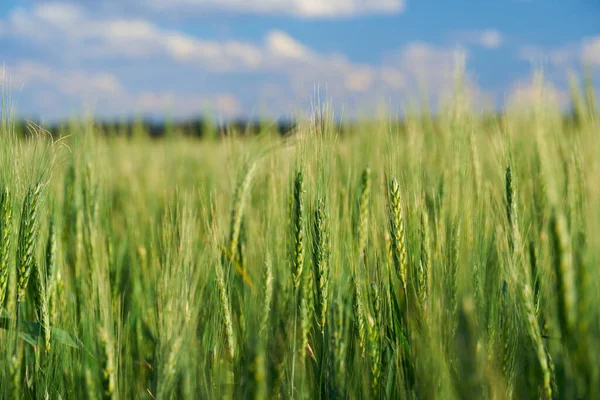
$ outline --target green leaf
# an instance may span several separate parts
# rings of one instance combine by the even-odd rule
[[[58,328],[51,327],[51,339],[57,342],[74,348],[78,348],[82,347],[82,343],[78,339],[74,338],[67,332]]]
[[[39,323],[26,321],[20,321],[19,324],[20,331],[19,336],[24,340],[34,346],[37,345],[37,339],[41,337],[42,333],[41,325]],[[82,348],[83,346],[80,340],[75,338],[65,331],[51,326],[51,340],[64,345],[75,348]],[[10,318],[4,317],[0,317],[0,328],[7,329],[14,323]]]
[[[19,332],[19,337],[26,342],[32,346],[35,347],[38,345],[37,341],[33,336],[26,333],[21,332],[20,334]]]

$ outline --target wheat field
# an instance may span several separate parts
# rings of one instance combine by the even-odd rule
[[[546,102],[541,87],[537,100],[497,115],[479,113],[460,90],[436,115],[407,112],[402,119],[388,115],[347,125],[342,133],[330,108],[320,105],[289,134],[280,138],[267,124],[256,136],[230,130],[216,137],[199,140],[174,131],[165,139],[151,139],[141,128],[131,135],[110,134],[88,119],[66,123],[54,138],[36,125],[17,136],[14,117],[4,110],[0,130],[0,395],[7,399],[188,399],[295,398],[477,399],[596,398],[600,395],[600,269],[600,156],[600,122],[593,89],[572,88],[572,110],[566,113]]]

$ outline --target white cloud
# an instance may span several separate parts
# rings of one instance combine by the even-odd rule
[[[588,38],[584,40],[582,47],[582,58],[584,62],[588,63],[593,66],[597,66],[600,67],[600,36],[595,36],[597,37]]]
[[[434,45],[424,42],[411,42],[395,53],[389,54],[382,70],[382,80],[393,87],[399,89],[405,98],[414,99],[414,95],[427,95],[433,107],[441,100],[448,100],[450,96],[455,94],[456,84],[461,82],[462,94],[466,96],[463,100],[470,102],[480,109],[494,107],[493,95],[479,87],[473,74],[468,70],[467,65],[469,54],[467,50],[461,47],[449,48]]]
[[[275,56],[280,57],[299,60],[311,58],[313,56],[308,48],[285,33],[281,31],[271,31],[266,38],[266,43],[268,48]]]
[[[364,92],[368,90],[371,86],[374,79],[374,73],[371,68],[367,67],[363,67],[361,68],[355,68],[347,73],[345,77],[345,82],[344,84],[347,90],[354,92]]]
[[[461,32],[457,36],[458,39],[467,43],[474,44],[490,50],[496,49],[502,46],[504,39],[502,33],[496,29],[486,29],[484,30],[477,30]]]
[[[81,8],[57,3],[43,5],[34,9],[28,14],[23,11],[14,12],[7,21],[14,36],[27,38],[41,46],[54,45],[57,54],[63,52],[66,57],[75,54],[82,60],[96,61],[100,59],[144,61],[154,59],[163,61],[167,59],[217,74],[232,73],[247,73],[258,70],[288,77],[297,94],[307,94],[316,83],[321,83],[352,92],[366,91],[370,88],[374,73],[371,67],[366,65],[355,65],[343,56],[316,53],[284,32],[276,30],[268,33],[263,42],[258,44],[231,40],[227,41],[206,40],[179,32],[163,29],[145,20],[133,19],[102,19],[92,17]]]
[[[95,14],[71,3],[44,3],[29,10],[18,9],[0,23],[10,40],[17,40],[33,52],[51,49],[46,64],[19,64],[13,74],[33,90],[38,84],[43,86],[43,98],[49,99],[48,87],[63,96],[90,102],[121,113],[129,111],[164,111],[164,107],[171,106],[179,112],[198,113],[201,105],[208,104],[227,115],[243,112],[245,107],[253,106],[261,93],[270,98],[268,91],[262,91],[260,87],[273,84],[282,95],[273,112],[293,108],[314,95],[315,87],[326,88],[327,96],[337,103],[359,102],[373,105],[384,99],[404,99],[415,95],[424,88],[435,98],[452,90],[456,65],[467,56],[465,49],[436,46],[423,42],[409,42],[399,49],[386,54],[379,63],[356,63],[342,54],[319,52],[282,31],[276,30],[267,33],[262,41],[211,40],[163,28],[147,20],[136,18],[114,18],[101,13]],[[230,86],[222,93],[214,87],[230,80],[243,83],[243,88]],[[472,77],[466,74],[466,87],[474,94],[480,93]],[[207,100],[206,95],[188,95],[193,89],[213,92],[212,100]],[[194,80],[195,76],[212,84],[212,89],[206,89]],[[182,83],[183,74],[191,74],[189,87]],[[112,75],[98,70],[110,64]],[[136,85],[136,91],[125,88]],[[122,73],[126,68],[130,75]],[[233,95],[244,97],[242,101]]]
[[[380,72],[381,74],[381,78],[386,85],[393,89],[400,89],[405,87],[406,83],[406,78],[404,73],[394,68],[388,67],[383,67]]]
[[[250,1],[246,0],[151,0],[144,2],[136,0],[129,0],[127,2],[145,6],[153,11],[163,12],[187,10],[192,12],[221,11],[250,14],[275,15],[290,15],[301,18],[342,18],[368,14],[394,14],[403,12],[405,7],[405,0],[254,0]]]
[[[530,62],[532,65],[540,66],[548,63],[555,66],[565,66],[578,58],[577,53],[577,46],[571,45],[548,49],[546,49],[536,46],[526,45],[519,48],[518,53],[519,59]]]
[[[165,92],[143,92],[134,98],[134,104],[138,112],[151,113],[161,115],[168,111],[173,117],[183,117],[196,115],[209,109],[224,117],[231,117],[241,115],[242,109],[239,100],[234,95],[227,93],[218,93],[210,97],[198,95],[182,95],[181,93]]]
[[[597,75],[600,65],[600,36],[583,38],[552,47],[542,47],[530,45],[523,46],[519,49],[518,56],[521,60],[531,63],[533,69],[538,71],[532,79],[521,80],[515,83],[507,95],[505,103],[509,106],[518,106],[522,108],[537,104],[552,104],[565,110],[570,102],[567,77],[573,73],[577,75],[584,73],[585,67],[591,67],[592,76],[597,79]]]
[[[237,97],[229,93],[218,93],[211,95],[193,95],[178,93],[171,91],[142,91],[138,93],[133,93],[127,90],[115,75],[103,72],[90,72],[83,70],[72,70],[62,71],[37,62],[26,61],[8,67],[6,73],[12,87],[19,91],[13,95],[27,93],[32,94],[36,106],[40,107],[39,113],[46,111],[64,113],[66,109],[60,109],[60,104],[66,100],[75,102],[83,107],[102,108],[102,111],[120,115],[137,113],[141,112],[162,115],[166,112],[171,112],[176,116],[186,116],[195,115],[205,110],[210,109],[221,115],[229,117],[238,115],[243,111]]]
[[[503,39],[502,35],[499,31],[492,29],[481,32],[480,40],[480,44],[484,47],[490,49],[494,49],[499,47],[502,45]]]
[[[21,90],[28,89],[37,85],[48,85],[52,87],[59,93],[65,95],[83,98],[113,96],[117,96],[124,93],[124,89],[116,76],[104,72],[92,73],[81,70],[74,70],[66,72],[60,72],[47,65],[35,62],[25,61],[7,69],[10,80],[14,87]]]
[[[175,60],[190,62],[212,70],[249,69],[258,67],[262,61],[260,51],[254,44],[232,41],[219,42],[210,40],[204,40],[175,31],[162,29],[145,20],[114,18],[95,18],[87,13],[83,8],[63,3],[49,3],[40,5],[29,11],[18,9],[11,13],[4,23],[6,34],[21,40],[27,39],[42,46],[50,46],[57,53],[63,52],[83,59],[104,58],[137,58],[166,56]]]
[[[569,102],[569,95],[567,91],[560,89],[550,82],[546,80],[540,75],[536,75],[532,79],[519,81],[514,84],[507,94],[507,99],[506,103],[508,108],[521,109],[526,109],[538,104],[548,104],[563,108],[567,106]]]
[[[575,42],[568,43],[564,45],[551,48],[543,48],[536,46],[528,45],[522,46],[519,50],[519,58],[534,64],[550,64],[554,66],[563,68],[577,66],[582,63],[594,67],[600,66],[600,35],[593,37],[587,37]]]
[[[423,73],[428,74],[428,72],[435,70],[441,73],[446,73],[451,72],[457,59],[464,57],[466,54],[465,50],[458,48],[454,49],[435,46],[425,42],[411,42],[404,47],[399,54],[399,63],[416,75]]]
[[[36,12],[39,17],[56,25],[65,24],[73,24],[83,17],[81,8],[72,4],[56,2],[37,5]]]
[[[389,53],[386,58],[385,67],[383,73],[387,81],[408,82],[423,86],[429,91],[439,92],[451,88],[453,84],[454,74],[457,66],[465,60],[467,56],[466,50],[459,48],[448,48],[437,46],[424,42],[410,42],[397,52]],[[413,85],[412,89],[416,89]]]

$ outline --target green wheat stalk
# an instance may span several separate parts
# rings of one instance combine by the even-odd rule
[[[392,258],[395,269],[404,290],[406,293],[407,283],[407,257],[405,245],[405,240],[404,227],[400,197],[400,192],[399,185],[395,177],[390,181],[389,190],[389,228],[391,239]]]
[[[0,307],[2,307],[7,294],[7,289],[9,274],[9,267],[11,243],[11,234],[12,212],[10,193],[7,186],[0,186]]]

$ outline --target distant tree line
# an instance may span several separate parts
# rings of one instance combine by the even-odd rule
[[[159,139],[173,135],[179,135],[198,138],[216,138],[230,134],[245,135],[269,134],[282,136],[286,136],[294,133],[298,124],[313,123],[316,131],[321,131],[325,128],[324,120],[298,121],[291,119],[265,120],[236,119],[216,124],[212,119],[200,118],[181,121],[141,119],[120,121],[94,120],[92,123],[97,131],[108,136],[118,136],[133,137],[141,135]],[[60,137],[69,134],[69,130],[76,124],[87,123],[83,121],[63,121],[51,123],[41,123],[34,121],[22,119],[13,122],[15,132],[20,136],[28,134],[28,125],[32,122],[46,130],[54,137]],[[329,120],[326,125],[334,129],[337,134],[343,134],[376,127],[378,123],[374,120],[346,121],[342,122]],[[413,116],[427,129],[440,132],[444,129],[437,116],[424,114],[419,116]],[[565,129],[572,129],[580,125],[580,114],[574,109],[564,113],[562,120]],[[499,129],[503,129],[504,123],[501,113],[489,113],[480,120],[481,125],[488,127],[494,125]],[[406,119],[389,119],[387,127],[403,133],[406,127]]]
[[[217,123],[207,119],[195,119],[175,122],[166,121],[144,120],[110,121],[104,120],[96,120],[92,122],[96,130],[106,135],[132,137],[138,135],[147,135],[153,138],[161,138],[174,134],[200,138],[214,138],[232,133],[247,135],[252,135],[260,133],[268,133],[283,136],[287,135],[294,131],[296,124],[295,120],[261,121],[240,119],[232,120],[222,123]],[[85,121],[64,121],[49,123],[42,123],[35,121],[21,119],[13,122],[15,131],[19,136],[28,134],[28,124],[33,123],[40,126],[54,137],[60,137],[67,133],[74,126],[81,123],[85,124]]]

